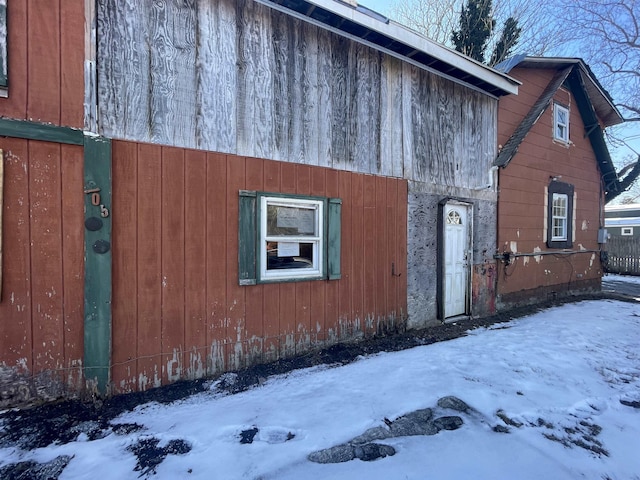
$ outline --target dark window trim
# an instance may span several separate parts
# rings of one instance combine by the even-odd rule
[[[567,183],[556,181],[551,181],[548,186],[547,205],[547,248],[571,248],[573,245],[573,225],[574,221],[573,216],[574,190],[574,186]],[[567,194],[567,239],[559,241],[553,239],[553,194]]]
[[[553,117],[553,140],[565,145],[570,144],[570,107],[554,100],[553,105],[552,113]],[[558,137],[556,134],[557,131],[556,110],[557,107],[561,107],[562,109],[566,110],[567,114],[566,131],[566,139]]]

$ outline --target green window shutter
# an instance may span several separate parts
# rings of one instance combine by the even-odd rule
[[[338,198],[330,198],[328,204],[328,235],[327,237],[328,277],[331,280],[341,279],[340,257],[341,253],[341,207],[342,201]]]
[[[238,251],[239,285],[256,285],[256,241],[257,229],[256,220],[257,196],[255,191],[250,191],[240,190],[239,195],[239,247]]]

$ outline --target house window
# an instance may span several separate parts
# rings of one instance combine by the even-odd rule
[[[556,103],[554,106],[554,139],[560,141],[564,143],[569,143],[569,111],[567,108]]]
[[[264,280],[271,279],[307,277],[321,277],[323,273],[322,268],[324,245],[324,200],[297,199],[262,196],[260,207],[260,278]]]
[[[553,193],[552,206],[552,241],[565,241],[567,238],[568,206],[568,196],[565,194],[557,193]]]
[[[553,181],[549,184],[548,191],[547,220],[547,246],[550,248],[568,248],[572,246],[573,226],[573,212],[574,190],[573,185],[557,181]]]
[[[633,227],[622,227],[621,230],[621,235],[624,236],[632,236],[633,234]]]
[[[240,191],[239,242],[239,283],[244,286],[259,283],[304,280],[335,279],[340,278],[340,222],[341,200],[322,197],[287,195],[263,192]]]

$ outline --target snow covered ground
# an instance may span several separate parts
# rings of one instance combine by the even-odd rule
[[[0,465],[30,460],[44,463],[64,454],[73,457],[59,479],[134,479],[140,476],[159,479],[542,479],[640,479],[640,304],[601,300],[570,304],[489,328],[474,330],[466,337],[394,353],[373,354],[346,366],[321,366],[272,377],[260,386],[236,395],[222,394],[213,384],[210,390],[170,405],[146,404],[118,417],[113,423],[140,424],[144,429],[91,441],[82,433],[75,442],[27,451],[16,448],[0,448]],[[347,443],[372,427],[383,427],[411,411],[433,407],[434,415],[459,416],[465,423],[457,430],[443,430],[434,435],[402,436],[376,441],[395,448],[395,455],[371,461],[354,460],[332,464],[313,463],[307,458],[310,453]],[[172,452],[158,465],[136,466],[135,446],[145,439]],[[474,409],[466,413],[436,408],[438,398],[451,395],[458,397]],[[240,443],[242,437],[253,437],[252,443]],[[187,443],[191,449],[173,448]]]

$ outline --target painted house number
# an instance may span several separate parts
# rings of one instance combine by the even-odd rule
[[[91,189],[84,190],[84,194],[91,194],[91,201],[92,205],[100,207],[100,216],[104,218],[108,217],[110,213],[108,209],[105,205],[101,203],[100,188],[95,188]]]

